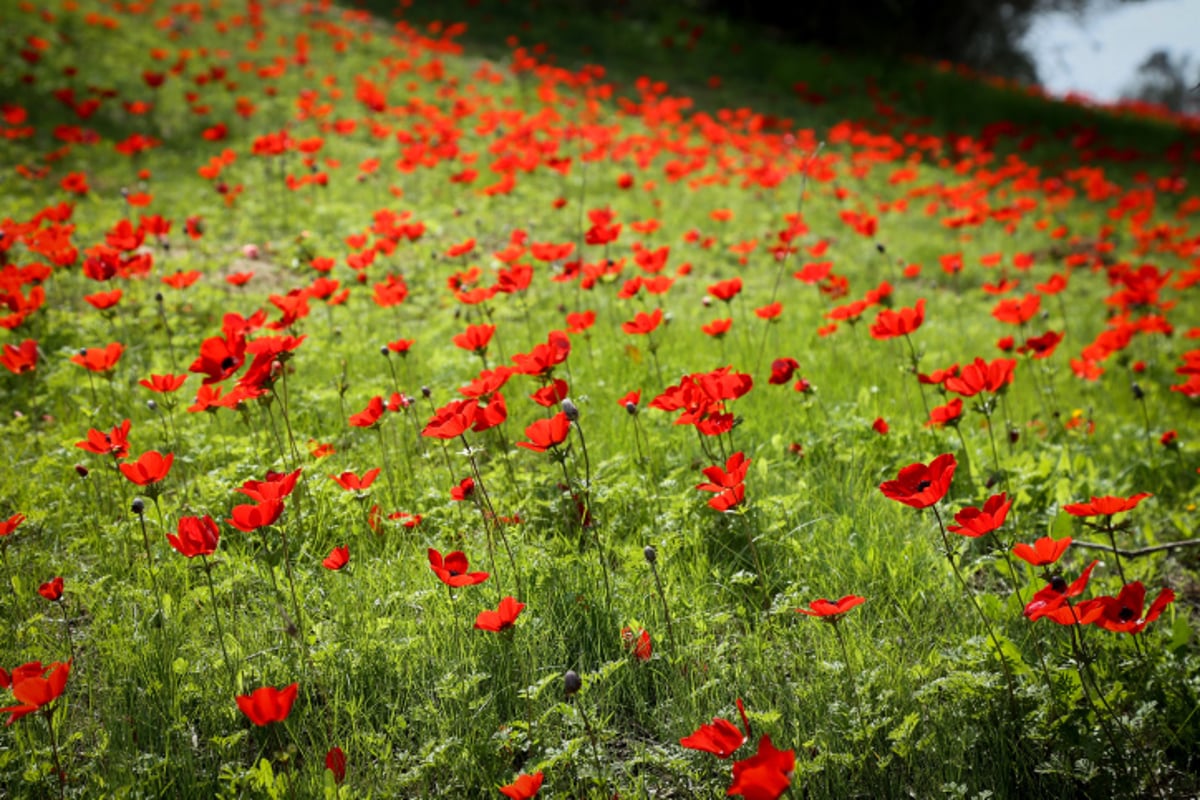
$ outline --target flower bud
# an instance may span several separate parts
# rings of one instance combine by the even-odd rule
[[[1136,381],[1131,384],[1132,393],[1135,400],[1142,400],[1144,397],[1144,392],[1140,386]]]
[[[422,396],[427,399],[431,398],[432,391],[430,387],[426,385],[422,385],[421,390]]]
[[[625,404],[625,409],[629,415],[636,415],[638,412],[638,407],[636,403],[630,401]]]
[[[657,551],[653,545],[646,545],[643,551],[644,558],[649,564],[654,565],[657,559]]]
[[[564,675],[563,681],[565,694],[569,698],[578,692],[582,686],[582,681],[578,673],[573,670],[568,670]]]
[[[146,401],[146,408],[152,412],[157,412],[158,406],[154,399],[150,399]]]
[[[131,508],[132,512],[140,516],[145,512],[145,504],[143,498],[137,497],[132,501]]]
[[[576,405],[568,398],[564,398],[561,404],[561,409],[570,422],[576,422],[579,417],[579,411]]]
[[[385,357],[389,357],[390,351],[388,347],[385,345],[380,347],[380,353]]]
[[[89,469],[83,464],[77,464],[74,468],[78,476],[82,478],[87,478],[90,473]]]

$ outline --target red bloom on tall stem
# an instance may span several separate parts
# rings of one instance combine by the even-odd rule
[[[71,357],[70,361],[87,369],[94,372],[106,373],[112,370],[120,359],[124,349],[123,344],[114,342],[103,348],[86,348],[76,355]]]
[[[663,317],[663,313],[661,309],[655,309],[652,313],[638,312],[635,316],[633,320],[622,323],[622,331],[627,334],[636,335],[646,335],[654,331],[662,321]]]
[[[18,347],[5,343],[0,354],[0,363],[14,374],[21,374],[35,370],[38,358],[38,343],[32,339],[26,339]]]
[[[25,521],[26,517],[23,513],[17,513],[5,520],[0,520],[0,537],[4,537],[12,534],[19,525]]]
[[[0,713],[11,713],[6,724],[10,726],[17,720],[28,714],[42,710],[63,694],[69,676],[71,661],[65,663],[55,662],[44,668],[40,662],[31,662],[13,670],[11,677],[11,686],[13,694],[19,705],[0,708]],[[50,671],[49,677],[45,676],[47,671]]]
[[[1086,588],[1092,572],[1099,560],[1094,560],[1089,564],[1078,578],[1068,585],[1062,577],[1055,577],[1047,586],[1035,593],[1024,609],[1024,615],[1032,622],[1045,616],[1060,624],[1066,625],[1090,623],[1094,617],[1091,616],[1092,609],[1082,609],[1070,606],[1068,602],[1070,598],[1080,596]],[[1094,614],[1098,616],[1102,609],[1095,607]],[[1084,615],[1085,610],[1090,613]]]
[[[702,725],[692,734],[680,739],[680,745],[687,748],[711,753],[722,759],[728,758],[745,743],[750,735],[750,725],[745,713],[742,701],[739,697],[736,702],[743,725],[743,730],[739,730],[734,724],[722,718],[714,717],[712,723]]]
[[[1002,358],[987,362],[977,357],[973,362],[963,367],[958,375],[947,377],[942,384],[947,390],[966,397],[972,397],[982,392],[999,393],[1012,382],[1016,363],[1015,359]]]
[[[745,457],[743,451],[738,451],[728,458],[723,468],[719,466],[710,466],[702,471],[708,482],[699,484],[694,488],[702,491],[721,492],[744,482],[751,460]]]
[[[232,510],[232,518],[226,520],[229,524],[245,532],[249,533],[272,524],[278,519],[284,509],[283,503],[277,500],[268,500],[252,505],[247,504],[235,506]]]
[[[138,384],[156,393],[171,393],[177,391],[186,381],[188,376],[186,374],[182,375],[164,374],[165,375],[153,374],[147,379],[141,379]]]
[[[40,585],[37,592],[46,599],[52,602],[56,602],[61,600],[64,589],[64,580],[60,575],[51,580]]]
[[[1063,510],[1070,515],[1082,517],[1095,516],[1110,516],[1132,510],[1143,500],[1152,496],[1150,492],[1142,492],[1126,498],[1113,496],[1106,496],[1100,497],[1092,496],[1090,502],[1063,505]]]
[[[457,551],[452,552],[443,557],[441,553],[433,548],[429,548],[427,553],[431,569],[444,584],[451,587],[459,587],[478,584],[487,580],[490,575],[486,572],[469,572],[469,561],[463,552]]]
[[[422,436],[447,440],[456,438],[470,429],[475,423],[479,405],[478,401],[471,399],[457,399],[449,402],[438,409],[422,431]]]
[[[351,471],[345,471],[339,475],[328,476],[342,488],[347,491],[363,491],[369,488],[381,471],[381,468],[374,468],[364,473],[361,478],[355,473]]]
[[[869,328],[870,335],[877,340],[885,340],[906,335],[915,331],[923,324],[925,303],[923,298],[918,300],[913,308],[903,308],[896,310],[884,309],[879,312],[874,323]]]
[[[565,412],[561,412],[548,419],[539,419],[525,429],[528,441],[516,442],[517,446],[537,452],[544,452],[548,449],[554,448],[566,441],[570,427],[570,422]]]
[[[707,287],[708,294],[718,300],[728,303],[741,292],[743,285],[741,278],[737,277],[723,281],[720,281]]]
[[[847,595],[836,601],[830,601],[823,598],[812,601],[807,608],[797,608],[795,612],[816,617],[832,622],[836,622],[846,613],[850,610],[865,602],[865,598],[857,595]]]
[[[788,357],[774,360],[771,365],[771,375],[767,383],[773,385],[782,385],[788,383],[795,372],[800,366],[796,359]]]
[[[1014,545],[1013,554],[1035,567],[1040,566],[1047,566],[1056,562],[1070,545],[1072,541],[1071,537],[1066,537],[1060,540],[1056,540],[1050,537],[1041,537],[1032,545],[1021,543]]]
[[[335,746],[328,751],[325,757],[325,766],[333,775],[336,784],[340,784],[345,780],[347,760],[343,750],[339,747]]]
[[[487,631],[498,632],[513,628],[515,621],[526,605],[507,595],[500,602],[497,611],[488,610],[480,611],[474,624],[474,628]]]
[[[473,478],[468,477],[463,479],[459,484],[451,488],[450,493],[451,499],[455,501],[465,501],[473,495],[475,487],[475,482]]]
[[[500,787],[499,792],[511,800],[530,800],[537,795],[544,781],[544,774],[540,771],[531,775],[527,774],[520,774],[513,783]]]
[[[727,796],[739,795],[748,800],[777,800],[790,785],[792,775],[795,768],[795,755],[793,750],[779,750],[774,747],[768,734],[763,735],[759,741],[757,753],[752,757],[733,763],[733,782],[726,792]]]
[[[957,463],[953,454],[948,453],[937,456],[930,464],[915,463],[902,468],[895,480],[886,481],[880,485],[880,490],[889,498],[918,509],[922,509],[933,505],[943,498],[949,488]]]
[[[235,697],[239,707],[252,723],[259,726],[264,726],[274,722],[283,722],[289,714],[298,691],[298,684],[294,683],[282,689],[266,686],[257,689],[249,695],[242,695]]]
[[[1163,587],[1143,616],[1146,594],[1144,584],[1135,581],[1124,586],[1115,598],[1106,596],[1095,599],[1103,609],[1093,624],[1111,632],[1121,633],[1138,634],[1151,622],[1157,619],[1175,597],[1173,589]]]
[[[220,533],[218,525],[211,516],[206,515],[202,517],[186,516],[180,518],[177,525],[177,534],[167,534],[168,543],[177,551],[188,558],[211,555],[217,549]]]
[[[496,329],[495,325],[486,324],[470,325],[464,332],[454,336],[452,341],[459,348],[479,354],[485,354]]]
[[[137,461],[119,464],[119,468],[122,474],[131,482],[140,486],[147,486],[163,480],[169,472],[173,463],[174,455],[169,453],[165,456],[156,451],[148,451],[140,456]]]
[[[1004,522],[1012,504],[1007,498],[1006,493],[990,496],[982,508],[968,507],[957,513],[954,518],[957,525],[948,525],[947,530],[967,537],[974,538],[982,536],[999,528]]]
[[[85,441],[77,442],[76,447],[100,455],[112,455],[118,459],[122,459],[128,456],[129,448],[128,436],[131,424],[127,418],[120,425],[116,426],[107,434],[94,429],[89,430]]]
[[[348,419],[350,426],[368,428],[373,427],[382,418],[384,411],[384,405],[382,396],[375,396],[370,399],[366,408],[362,411],[351,415]]]
[[[322,561],[322,565],[327,569],[333,571],[337,571],[343,568],[349,563],[350,557],[349,549],[347,545],[341,545],[333,548],[327,557]]]

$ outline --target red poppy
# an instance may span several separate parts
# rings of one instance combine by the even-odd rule
[[[740,277],[736,277],[728,280],[720,281],[707,287],[708,294],[715,298],[724,302],[728,303],[741,292],[743,285],[742,281]]]
[[[865,598],[857,595],[847,595],[836,601],[830,601],[822,598],[811,602],[808,608],[799,608],[794,610],[799,613],[824,619],[835,622],[851,609],[865,602]]]
[[[983,508],[968,507],[957,513],[954,518],[957,525],[948,525],[947,530],[967,537],[974,538],[982,536],[999,528],[1004,522],[1012,503],[1007,499],[1006,492],[990,497],[985,503]]]
[[[1056,562],[1071,544],[1073,538],[1067,537],[1060,540],[1056,540],[1050,537],[1042,537],[1032,545],[1021,543],[1016,544],[1013,548],[1013,554],[1033,566],[1047,566]]]
[[[64,584],[64,579],[60,576],[38,586],[38,593],[47,600],[54,602],[61,600],[63,594]]]
[[[274,722],[283,722],[289,714],[298,691],[298,684],[294,683],[282,689],[266,686],[257,689],[249,695],[236,696],[236,702],[243,713],[257,726],[264,726]]]
[[[13,533],[18,526],[25,521],[26,517],[23,513],[16,513],[6,520],[0,521],[0,537],[8,536]]]
[[[122,474],[131,482],[140,486],[147,486],[158,482],[164,479],[172,466],[174,455],[169,453],[165,457],[157,451],[149,451],[141,455],[135,462],[119,464],[119,468]]]
[[[500,602],[497,611],[485,610],[480,612],[477,616],[474,627],[481,630],[498,632],[512,628],[517,618],[526,605],[507,595]]]
[[[907,335],[917,330],[923,324],[925,303],[923,298],[918,300],[913,308],[902,308],[898,310],[884,309],[879,312],[874,323],[869,328],[870,335],[877,340],[885,340]]]
[[[777,800],[790,785],[795,766],[795,755],[793,750],[779,750],[774,747],[768,735],[763,735],[759,741],[757,753],[753,757],[733,763],[733,782],[726,792],[727,796],[739,795],[748,800]]]
[[[488,579],[490,573],[482,572],[468,572],[469,566],[468,560],[464,553],[460,551],[450,552],[444,558],[439,551],[429,548],[427,553],[431,569],[444,584],[451,587],[459,587],[479,584]]]
[[[571,347],[570,340],[566,333],[557,330],[549,332],[547,342],[536,345],[528,354],[517,354],[513,356],[512,361],[516,370],[520,374],[539,376],[547,375],[559,364],[564,362],[569,356]]]
[[[622,331],[631,335],[647,335],[657,329],[663,318],[663,313],[661,309],[655,309],[652,313],[638,312],[635,316],[633,320],[622,323]]]
[[[201,272],[194,270],[189,271],[178,271],[167,276],[161,278],[162,283],[180,290],[187,288],[194,284],[201,276]]]
[[[381,471],[381,468],[374,468],[364,473],[361,478],[355,473],[351,471],[346,471],[338,475],[328,476],[346,491],[363,491],[369,488]]]
[[[463,333],[455,335],[452,341],[459,348],[481,355],[485,353],[496,329],[496,325],[480,324],[469,326]]]
[[[631,406],[635,411],[640,403],[641,393],[641,388],[627,393],[617,400],[617,404],[629,411]]]
[[[104,311],[114,307],[118,304],[124,294],[120,288],[105,292],[99,292],[84,296],[84,301],[98,310]]]
[[[162,375],[156,374],[152,374],[149,379],[141,379],[138,384],[156,393],[171,393],[181,388],[187,379],[187,375],[178,375],[168,374]]]
[[[245,532],[249,533],[272,524],[278,519],[284,509],[283,503],[277,500],[268,500],[252,505],[247,504],[235,506],[232,510],[232,518],[226,520],[229,524]]]
[[[738,485],[744,481],[751,459],[746,458],[741,450],[729,456],[723,469],[719,466],[712,466],[704,469],[703,474],[710,480],[706,483],[698,484],[695,488],[702,491],[721,492]]]
[[[188,367],[189,372],[205,374],[203,383],[206,385],[223,381],[239,369],[244,364],[246,343],[243,332],[229,331],[226,335],[210,337],[202,341],[198,356]]]
[[[797,369],[799,369],[799,363],[793,358],[788,357],[774,360],[771,365],[771,375],[768,381],[770,385],[782,385],[788,383]]]
[[[475,486],[474,478],[467,477],[463,479],[459,484],[451,488],[450,493],[451,499],[455,501],[464,501],[473,495]]]
[[[328,751],[325,757],[325,766],[333,775],[336,784],[340,784],[345,780],[347,761],[345,754],[341,748],[335,746]]]
[[[31,662],[13,670],[11,677],[11,686],[14,697],[20,704],[0,709],[0,713],[10,713],[11,715],[6,724],[11,726],[15,721],[26,715],[43,709],[64,692],[69,675],[71,662],[55,662],[44,668],[40,662]],[[49,677],[44,677],[47,671],[50,671]]]
[[[70,361],[87,369],[94,372],[106,373],[113,369],[123,353],[123,344],[114,342],[103,348],[88,348],[71,357]]]
[[[1116,597],[1104,596],[1096,599],[1099,603],[1102,611],[1093,624],[1103,629],[1118,633],[1138,634],[1151,622],[1157,619],[1176,596],[1171,588],[1163,588],[1159,593],[1143,616],[1146,592],[1144,585],[1140,582],[1134,582],[1124,586]]]
[[[0,362],[11,372],[15,374],[22,374],[34,370],[38,359],[38,343],[32,339],[26,339],[18,347],[5,343],[3,347],[3,351],[0,355]]]
[[[1012,382],[1016,363],[1015,359],[1000,358],[989,362],[977,357],[972,363],[965,366],[958,375],[946,377],[943,384],[946,389],[966,397],[972,397],[984,391],[994,394],[999,393]]]
[[[517,446],[537,452],[544,452],[548,449],[554,448],[566,441],[570,428],[570,422],[565,412],[560,412],[553,417],[536,421],[525,429],[525,434],[529,441],[516,442]]]
[[[513,783],[500,787],[499,792],[512,800],[529,800],[537,795],[544,781],[544,774],[539,771],[532,775],[520,774]]]
[[[741,483],[724,490],[709,500],[707,504],[712,508],[720,513],[724,513],[738,506],[744,501],[745,493],[745,485]]]
[[[940,455],[927,465],[920,463],[912,464],[901,469],[896,480],[886,481],[880,485],[880,490],[889,498],[918,509],[929,507],[940,501],[948,491],[957,463],[953,454],[948,453]]]
[[[1047,586],[1035,593],[1024,609],[1024,615],[1033,622],[1045,616],[1062,625],[1087,624],[1093,620],[1089,617],[1093,611],[1089,608],[1086,615],[1077,607],[1072,609],[1067,601],[1071,598],[1081,595],[1086,588],[1092,571],[1099,561],[1094,559],[1085,569],[1078,579],[1068,585],[1062,577],[1055,577]],[[1096,607],[1093,612],[1098,616],[1102,609]]]
[[[680,739],[680,745],[686,748],[712,753],[721,759],[729,758],[746,742],[747,736],[732,723],[722,718],[714,717],[712,723],[701,725],[694,733]]]
[[[1150,492],[1142,492],[1126,498],[1111,496],[1100,497],[1092,496],[1090,502],[1064,505],[1063,510],[1067,513],[1078,517],[1099,516],[1110,516],[1132,510],[1143,500],[1152,496]]]
[[[582,312],[574,312],[566,314],[567,334],[575,334],[583,332],[590,328],[594,325],[596,316],[594,311],[589,310]]]
[[[569,396],[569,386],[566,380],[560,379],[554,379],[553,381],[530,395],[530,399],[539,405],[548,408],[557,406]]]
[[[949,402],[930,409],[930,418],[926,423],[926,427],[940,428],[946,426],[955,426],[961,421],[964,411],[962,398],[955,398]]]
[[[211,555],[217,549],[220,533],[218,525],[210,516],[206,515],[202,517],[186,516],[180,518],[177,525],[177,534],[168,534],[167,539],[172,547],[187,558]]]
[[[373,427],[382,418],[384,411],[384,405],[382,396],[375,396],[370,399],[366,408],[362,411],[351,415],[348,419],[350,426],[368,428]]]
[[[76,447],[99,455],[112,455],[119,460],[127,457],[129,450],[128,436],[131,424],[126,418],[120,425],[115,427],[107,434],[93,429],[89,429],[86,441],[76,442]]]
[[[621,632],[622,641],[626,650],[631,652],[639,661],[648,661],[652,656],[652,647],[651,638],[647,630],[641,629],[635,630],[626,625]]]
[[[246,481],[236,491],[258,502],[275,501],[281,501],[293,491],[303,468],[298,468],[290,473],[279,473],[268,471],[264,480],[260,481],[252,479]]]
[[[770,321],[777,319],[782,314],[782,303],[777,301],[766,306],[760,307],[754,310],[755,315],[762,319]]]
[[[350,559],[349,549],[347,545],[334,547],[326,558],[322,562],[323,566],[327,569],[334,571],[340,570],[348,564]]]
[[[465,400],[459,399],[451,401],[438,409],[422,431],[422,436],[443,439],[453,439],[463,434],[475,424],[476,414],[479,406],[478,401],[471,399]]]
[[[1063,333],[1050,331],[1040,336],[1026,338],[1024,345],[1018,348],[1018,352],[1030,354],[1033,359],[1044,359],[1050,357],[1064,337]]]
[[[882,417],[878,417],[872,425],[872,429],[878,434],[882,436],[887,434],[890,430],[887,422]]]
[[[415,340],[407,339],[398,339],[387,344],[389,351],[398,353],[402,356],[406,356],[415,342]]]
[[[734,320],[730,319],[719,319],[702,326],[702,332],[708,335],[718,339],[722,338],[731,328]]]

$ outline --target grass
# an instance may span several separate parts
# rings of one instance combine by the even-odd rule
[[[423,36],[393,27],[391,11],[268,3],[256,28],[242,6],[127,7],[82,0],[46,18],[16,6],[1,11],[9,55],[0,74],[7,129],[33,129],[0,142],[3,160],[40,178],[5,170],[5,304],[15,312],[35,288],[13,269],[51,261],[55,252],[18,226],[59,201],[71,204],[66,254],[40,282],[46,302],[13,326],[3,343],[38,342],[36,368],[0,377],[6,471],[0,481],[0,518],[26,517],[4,538],[3,668],[73,659],[64,694],[0,733],[0,779],[8,796],[349,797],[492,796],[519,773],[544,773],[547,797],[721,797],[730,785],[729,764],[678,742],[743,699],[754,731],[736,757],[746,760],[763,734],[796,757],[791,796],[1188,796],[1196,791],[1195,555],[1185,547],[1120,561],[1128,581],[1175,588],[1177,600],[1139,636],[1024,619],[1021,609],[1047,581],[1005,554],[1044,535],[1108,543],[1062,507],[1094,496],[1154,493],[1126,516],[1121,548],[1187,540],[1196,518],[1195,400],[1179,390],[1194,329],[1187,193],[1158,180],[1196,172],[1192,163],[1155,154],[1191,135],[1160,121],[1111,120],[929,70],[764,46],[717,58],[749,33],[712,20],[687,59],[655,45],[677,21],[648,12],[620,22],[492,4],[437,12],[471,14],[464,50],[406,11]],[[514,446],[554,413],[525,399],[547,381],[517,374],[505,386],[507,422],[443,442],[419,433],[480,372],[535,349],[585,309],[597,315],[552,374],[566,382],[580,418],[555,456]],[[151,394],[138,380],[187,369],[231,312],[248,319],[261,308],[267,323],[246,338],[305,337],[240,406],[189,414],[201,381],[193,373],[178,394]],[[960,430],[926,428],[927,408],[951,400],[911,375],[1001,354],[997,338],[1066,332],[1049,359],[1019,358],[1012,383],[986,417],[967,402]],[[951,539],[967,589],[949,568],[934,514],[893,503],[878,488],[905,467],[950,452],[959,463],[940,517],[1006,492],[1014,505],[998,535]],[[529,290],[472,304],[456,298],[447,281],[492,285],[516,229],[537,243],[572,243],[596,269],[624,260],[621,273],[558,281],[565,261],[535,262]],[[726,404],[737,425],[707,437],[649,403],[684,376],[728,366],[753,378],[753,390]],[[151,274],[93,281],[83,263],[121,219],[168,218],[166,239],[146,238]],[[129,419],[130,462],[150,449],[176,457],[156,499],[77,443]],[[225,522],[257,499],[235,490],[271,471],[300,474],[277,522],[251,533]],[[1070,283],[1022,327],[997,322],[985,284],[1018,279],[1017,299],[1058,273]],[[1109,142],[1145,141],[1140,162],[1080,170],[1083,154],[1053,133],[1078,121]],[[719,514],[696,488],[738,451],[749,458],[742,502]],[[619,296],[637,274],[631,242],[670,247],[667,293]],[[1059,565],[1068,583],[1099,556],[1085,599],[1122,590],[1112,553],[1073,546]],[[1044,138],[1034,150],[954,144],[949,135],[1006,119]],[[522,42],[551,41],[564,67],[512,74],[503,36],[528,21]],[[234,697],[296,682],[299,694],[285,720],[255,726]],[[205,564],[169,547],[183,516],[217,519],[221,543]],[[426,549],[463,550],[487,582],[449,590],[430,571]],[[874,339],[867,330],[883,307],[912,308],[923,298],[927,313],[910,341]],[[888,280],[892,296],[830,334],[827,314]],[[474,629],[475,616],[511,594],[526,605],[513,628],[497,633]],[[865,596],[835,627],[795,613],[815,599]],[[536,155],[508,193],[485,194],[496,158]],[[254,156],[255,141],[285,129],[293,142],[321,139],[319,152]],[[609,246],[584,244],[589,211],[609,207],[623,229]],[[1173,275],[1158,289],[1119,309],[1106,299],[1144,286],[1133,273],[1144,263]],[[120,341],[122,357],[105,375],[71,364],[72,354]],[[471,323],[497,326],[485,360],[450,343]],[[412,400],[369,429],[349,423],[371,398]],[[790,274],[827,258],[846,284],[805,285]],[[393,233],[368,267],[347,266],[397,225],[421,222],[419,238]],[[796,121],[777,130],[718,112],[744,106]],[[766,251],[796,212],[795,253],[779,264]],[[66,85],[102,103],[85,119],[54,95]],[[470,475],[502,521],[449,491]],[[324,257],[346,299],[328,305],[314,283]],[[585,41],[608,77],[590,79],[569,59]],[[348,492],[328,477],[379,467],[374,484]],[[621,325],[658,308],[667,316],[649,335],[626,334]],[[395,306],[376,302],[387,276],[403,276],[408,295]],[[875,74],[903,115],[889,117],[864,89]],[[113,147],[138,132],[162,144],[129,158]],[[670,97],[639,95],[634,77],[670,78]],[[744,289],[727,304],[710,296],[709,286],[738,276]],[[798,75],[829,100],[816,106],[788,94]],[[849,210],[877,217],[877,232],[860,236],[843,218]],[[638,659],[621,635],[648,630],[653,655]],[[82,298],[119,287],[116,309],[102,313]],[[97,141],[64,146],[62,124],[94,130]],[[344,783],[323,767],[333,746],[348,758]],[[226,148],[237,156],[212,179],[197,173]],[[775,360],[799,362],[790,379],[769,384]],[[54,575],[65,578],[61,603],[37,594]],[[384,92],[381,110],[368,110],[361,77]],[[284,179],[321,173],[328,183],[288,190]],[[159,279],[195,269],[198,282],[180,290]],[[333,572],[321,560],[345,544],[351,561]],[[700,329],[719,317],[735,321],[719,341]],[[90,191],[73,196],[59,182],[82,172]],[[775,299],[784,309],[773,323],[753,313]],[[947,275],[939,259],[959,251],[964,269]],[[147,88],[142,70],[169,74],[160,90]],[[973,212],[982,221],[952,228],[941,220]],[[664,171],[691,159],[696,168],[677,181]],[[636,416],[617,401],[640,387]],[[304,288],[309,310],[283,317]],[[152,194],[149,206],[133,206],[121,192]],[[582,676],[581,691],[567,695],[566,671]],[[219,122],[229,130],[221,142],[201,137]],[[202,218],[203,236],[184,233],[188,217]],[[653,545],[663,596],[644,554]],[[963,91],[980,107],[957,117]],[[380,348],[413,338],[408,355]],[[152,99],[146,115],[121,105]],[[722,86],[704,86],[717,62]],[[565,176],[546,161],[572,159]],[[224,278],[254,272],[243,288]],[[470,238],[468,256],[446,254]]]

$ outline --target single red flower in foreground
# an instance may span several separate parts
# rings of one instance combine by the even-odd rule
[[[1097,497],[1092,495],[1090,502],[1064,505],[1063,509],[1066,513],[1076,516],[1083,517],[1103,515],[1108,516],[1132,510],[1144,499],[1153,496],[1148,492],[1142,492],[1127,498],[1112,496]]]
[[[349,550],[347,545],[334,547],[326,558],[322,562],[323,566],[327,569],[334,571],[340,570],[348,564],[350,557]]]
[[[1072,537],[1066,537],[1060,540],[1056,540],[1050,537],[1042,537],[1032,545],[1021,543],[1016,544],[1013,548],[1013,554],[1033,566],[1045,566],[1055,563],[1072,543]]]
[[[1144,585],[1140,582],[1134,582],[1124,586],[1116,598],[1105,596],[1095,599],[1101,606],[1102,612],[1094,622],[1096,626],[1112,632],[1135,634],[1139,633],[1151,622],[1157,619],[1176,596],[1171,588],[1163,588],[1159,593],[1143,616],[1146,592]]]
[[[888,423],[881,417],[877,417],[872,425],[872,429],[878,434],[882,436],[887,435],[890,429]]]
[[[217,549],[220,532],[218,526],[211,516],[206,515],[202,517],[180,517],[177,527],[177,534],[168,534],[167,538],[172,547],[188,558],[211,555]]]
[[[730,757],[751,735],[751,727],[744,708],[742,700],[738,697],[736,704],[744,728],[740,732],[733,724],[722,718],[713,718],[712,724],[702,725],[692,734],[680,739],[681,746],[711,753],[722,759]]]
[[[474,628],[487,631],[498,632],[512,628],[517,618],[526,605],[507,595],[500,602],[497,611],[488,610],[480,611],[474,624]]]
[[[1004,522],[1012,503],[1007,498],[1006,493],[991,496],[985,503],[983,508],[968,507],[957,513],[954,518],[957,525],[948,525],[947,530],[967,537],[974,538],[982,536],[999,528]]]
[[[475,483],[473,478],[468,477],[463,479],[459,484],[451,488],[450,493],[451,499],[455,501],[464,501],[472,496],[474,492]]]
[[[28,714],[41,710],[63,693],[69,675],[71,662],[55,662],[44,668],[40,662],[31,662],[13,670],[11,677],[11,686],[14,697],[20,704],[0,709],[0,713],[10,713],[11,715],[6,724],[11,726],[15,721]],[[44,677],[47,670],[51,670],[49,677]]]
[[[76,355],[71,357],[71,362],[84,367],[90,371],[105,373],[113,369],[123,353],[123,344],[114,342],[103,348],[86,348]]]
[[[11,373],[20,374],[34,370],[38,359],[38,346],[36,341],[32,339],[27,339],[17,346],[5,343],[3,347],[3,351],[0,355],[0,361]]]
[[[459,587],[478,584],[484,582],[490,575],[486,572],[469,572],[469,561],[463,552],[457,551],[452,552],[443,557],[441,553],[433,548],[429,548],[427,553],[431,569],[444,584],[453,587]]]
[[[529,441],[516,442],[517,446],[537,452],[544,452],[548,449],[556,447],[564,442],[569,434],[570,422],[565,412],[561,412],[548,419],[539,419],[525,429],[525,433]]]
[[[131,482],[140,486],[147,486],[158,482],[164,479],[172,466],[174,455],[169,453],[165,456],[156,451],[148,451],[140,456],[135,462],[123,463],[119,465],[120,472]]]
[[[340,784],[345,780],[347,759],[343,751],[340,747],[335,746],[328,751],[325,757],[325,766],[333,775],[336,784]]]
[[[61,601],[64,587],[64,579],[60,576],[38,586],[38,593],[43,597],[53,602]]]
[[[880,485],[880,490],[889,498],[918,509],[929,507],[940,501],[948,491],[957,463],[953,454],[948,453],[940,455],[927,465],[920,463],[912,464],[901,469],[896,480],[886,481]]]
[[[808,608],[799,608],[794,610],[798,613],[821,618],[835,623],[843,614],[866,601],[864,597],[853,595],[847,595],[836,601],[830,601],[823,598],[811,602]]]
[[[710,480],[694,487],[700,491],[721,492],[742,483],[745,479],[751,460],[745,457],[744,452],[738,451],[731,455],[727,460],[723,469],[719,466],[713,466],[703,469],[703,475]]]
[[[775,359],[771,365],[771,373],[768,383],[772,385],[782,385],[788,383],[795,372],[800,366],[798,362],[792,357]]]
[[[100,455],[112,455],[119,460],[128,456],[129,449],[128,436],[131,424],[127,418],[120,425],[116,426],[107,434],[94,429],[89,430],[85,441],[77,442],[76,447]]]
[[[793,750],[780,751],[774,747],[768,735],[764,735],[759,741],[757,753],[753,757],[733,763],[733,782],[726,792],[727,796],[739,795],[748,800],[777,800],[789,786],[795,766],[795,755]]]
[[[519,775],[513,783],[500,787],[499,792],[512,800],[529,800],[537,795],[544,781],[544,774],[539,771],[532,775],[524,774]]]
[[[282,689],[266,686],[257,689],[249,695],[242,695],[235,697],[239,707],[252,723],[259,726],[264,726],[274,722],[282,722],[289,714],[298,690],[298,684],[294,683]]]

